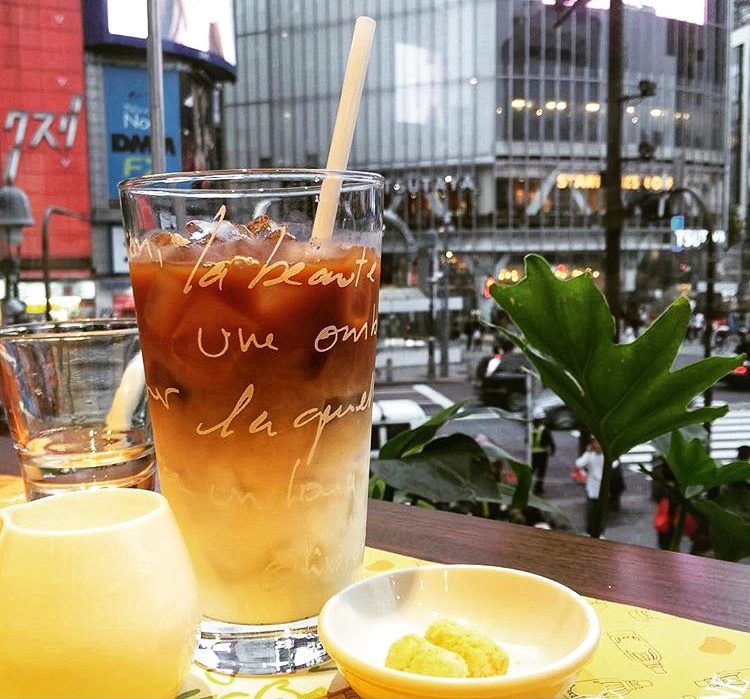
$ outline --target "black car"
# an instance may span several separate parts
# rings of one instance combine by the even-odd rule
[[[526,370],[532,367],[524,354],[514,352],[510,353],[490,355],[480,360],[476,369],[475,386],[477,394],[481,402],[487,405],[522,414],[526,412]],[[552,430],[568,430],[578,428],[579,423],[577,418],[566,404],[551,390],[545,388],[533,399],[532,412],[543,411],[545,424]]]
[[[525,355],[518,352],[491,355],[483,359],[477,364],[475,386],[478,397],[484,404],[504,409],[513,412],[522,412],[526,405],[526,369],[532,368]]]
[[[750,359],[745,359],[741,365],[735,368],[732,372],[721,379],[721,382],[734,388],[743,389],[750,388]]]

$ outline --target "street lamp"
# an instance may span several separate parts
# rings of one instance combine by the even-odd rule
[[[9,183],[0,188],[0,248],[2,255],[0,262],[0,272],[3,276],[5,281],[5,295],[2,301],[2,314],[0,322],[6,324],[13,322],[25,311],[25,306],[17,297],[18,278],[20,271],[20,247],[23,236],[22,228],[34,225],[28,198],[23,190]]]
[[[51,295],[50,265],[49,254],[49,232],[50,220],[54,214],[67,217],[82,221],[89,221],[89,217],[85,214],[62,207],[54,206],[49,206],[44,213],[42,227],[42,262],[43,278],[45,298],[45,319],[48,321],[52,320],[50,299]]]
[[[688,197],[695,203],[700,213],[701,226],[707,231],[706,244],[706,287],[705,314],[706,320],[703,339],[704,351],[704,357],[708,358],[711,354],[712,319],[714,308],[714,291],[716,272],[716,249],[714,237],[714,219],[701,197],[692,189],[685,187],[678,187],[665,194],[667,211],[669,211],[671,202],[675,199],[681,197]],[[709,386],[704,393],[704,403],[707,407],[711,404],[713,395],[713,387]]]

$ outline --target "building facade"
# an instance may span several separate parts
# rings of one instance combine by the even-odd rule
[[[91,269],[91,228],[87,222],[70,216],[49,218],[50,206],[78,213],[85,218],[90,210],[83,47],[83,11],[80,2],[61,2],[55,5],[41,0],[8,0],[0,4],[0,54],[3,66],[3,83],[0,92],[0,170],[2,182],[18,188],[27,195],[34,224],[23,228],[20,242],[0,241],[0,255],[5,272],[21,266],[0,280],[0,299],[22,298],[35,311],[45,308],[42,274],[43,235],[46,231],[53,240],[49,247],[49,266],[54,277],[62,281],[53,291],[62,296],[63,286],[80,286]],[[12,322],[15,318],[8,316],[2,322]]]
[[[349,166],[383,172],[387,181],[387,231],[384,242],[384,286],[419,286],[428,296],[448,280],[448,296],[462,298],[463,313],[482,308],[484,282],[490,277],[503,281],[518,280],[526,252],[542,252],[562,277],[590,267],[600,280],[604,245],[602,220],[607,111],[608,13],[603,9],[577,9],[557,28],[561,10],[540,0],[385,0],[344,3],[261,1],[237,3],[238,83],[225,92],[226,162],[232,166],[324,166],[354,19],[359,14],[371,15],[379,22]],[[697,290],[702,279],[692,252],[680,251],[654,195],[679,185],[694,189],[721,221],[726,207],[726,94],[729,5],[727,1],[675,3],[674,18],[661,17],[643,3],[625,9],[625,94],[638,95],[640,80],[655,82],[656,96],[627,100],[623,131],[624,197],[628,212],[622,244],[624,290],[648,298],[678,280]]]
[[[4,182],[11,181],[28,195],[35,224],[26,228],[19,246],[0,243],[0,266],[20,261],[20,280],[11,291],[23,301],[30,317],[43,317],[46,308],[43,276],[47,275],[54,316],[130,314],[133,310],[116,183],[122,179],[151,172],[149,92],[145,43],[147,32],[147,0],[4,0],[0,5],[0,37],[4,82],[0,97],[0,162]],[[174,171],[221,167],[221,84],[234,78],[235,57],[233,0],[163,0],[159,5],[164,50],[165,144],[167,170]],[[44,238],[48,241],[49,263],[45,264],[42,253]],[[0,298],[6,298],[4,279],[0,278]]]

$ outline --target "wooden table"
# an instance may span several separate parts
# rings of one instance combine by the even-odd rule
[[[483,564],[517,568],[552,578],[586,596],[639,606],[709,623],[750,632],[750,566],[562,533],[450,513],[371,500],[369,506],[367,541],[369,546],[436,562]]]

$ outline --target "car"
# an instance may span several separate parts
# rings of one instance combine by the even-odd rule
[[[737,367],[730,373],[721,379],[720,382],[733,388],[742,389],[750,388],[750,359],[745,359],[741,365]]]
[[[580,424],[578,418],[562,399],[555,393],[549,389],[544,388],[536,397],[533,402],[533,408],[535,412],[539,410],[543,411],[545,424],[552,430],[570,430],[579,428]]]
[[[513,412],[522,412],[526,405],[526,394],[527,370],[532,367],[524,355],[519,352],[513,352],[499,353],[484,357],[478,362],[475,374],[475,390],[479,399],[484,404],[504,409]]]
[[[527,370],[531,368],[531,364],[523,354],[516,352],[500,353],[484,357],[478,362],[475,374],[475,388],[480,401],[485,404],[523,415],[527,412]],[[544,411],[545,422],[550,429],[559,430],[569,430],[579,427],[578,419],[562,399],[549,389],[544,388],[532,401],[532,412]]]
[[[428,417],[420,405],[416,401],[405,399],[390,399],[388,400],[374,400],[373,405],[371,439],[371,456],[377,458],[380,448],[388,441],[400,433],[417,427],[427,421]]]

